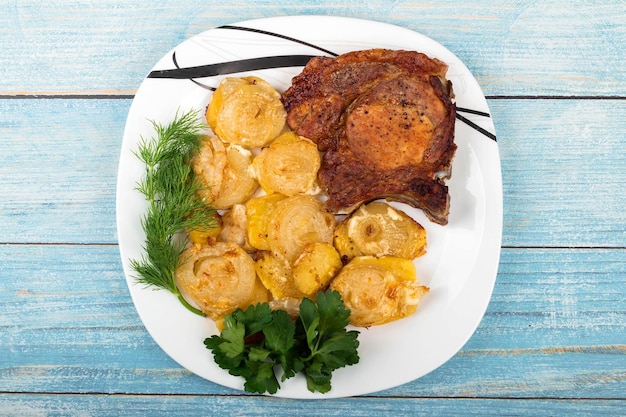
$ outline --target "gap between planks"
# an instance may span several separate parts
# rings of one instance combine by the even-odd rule
[[[26,391],[0,391],[0,395],[20,395],[43,396],[51,395],[60,396],[82,396],[91,397],[95,396],[116,397],[189,397],[244,398],[258,399],[273,398],[285,400],[286,398],[240,393],[227,394],[179,393],[164,393],[100,392],[96,391],[84,392],[79,391],[73,392],[47,391],[30,392]],[[464,400],[481,401],[487,400],[492,401],[560,401],[564,402],[581,401],[599,402],[604,401],[625,401],[621,397],[579,397],[575,398],[565,397],[537,397],[533,396],[529,397],[514,397],[508,396],[504,397],[490,396],[412,396],[392,395],[388,396],[366,395],[361,395],[357,398],[376,400],[404,400],[408,399],[419,400],[455,400],[460,401]],[[341,400],[341,398],[337,398],[334,400]]]

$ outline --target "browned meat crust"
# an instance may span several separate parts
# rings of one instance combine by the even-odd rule
[[[403,201],[422,209],[430,219],[440,224],[447,224],[449,209],[449,195],[444,180],[450,176],[451,162],[456,149],[454,141],[455,106],[452,100],[451,83],[445,79],[447,64],[417,52],[374,49],[348,53],[335,58],[314,58],[292,82],[292,86],[283,94],[282,99],[288,114],[287,124],[298,134],[313,140],[324,153],[319,177],[328,194],[328,205],[331,210],[349,210],[362,202],[382,197]]]

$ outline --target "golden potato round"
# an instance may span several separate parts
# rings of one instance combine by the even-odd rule
[[[222,242],[214,242],[206,245],[193,245],[184,251],[180,258],[180,262],[175,274],[176,283],[182,294],[195,302],[201,310],[211,318],[216,320],[233,311],[237,308],[243,308],[249,305],[255,294],[256,283],[257,279],[253,260],[242,248],[235,244]]]
[[[212,129],[216,129],[217,118],[225,97],[229,96],[236,88],[242,85],[251,84],[258,81],[259,83],[264,82],[256,77],[225,77],[220,83],[214,92],[207,107],[206,116],[207,123]]]
[[[260,280],[257,275],[257,279],[255,281],[255,286],[250,300],[249,305],[255,305],[259,303],[269,302],[270,298],[270,294],[271,295],[269,291]]]
[[[212,136],[206,136],[204,141],[197,154],[191,158],[190,164],[196,177],[201,181],[204,188],[202,191],[202,198],[209,204],[214,201],[217,197],[222,186],[222,182],[224,178],[224,171],[228,162],[225,145],[219,138]]]
[[[286,198],[284,195],[274,193],[274,194],[255,197],[249,200],[245,203],[246,211],[246,217],[247,239],[251,246],[259,250],[270,250],[268,239],[268,233],[270,221],[273,216],[273,212],[278,202]]]
[[[235,204],[231,209],[227,211],[221,216],[222,224],[220,232],[217,238],[218,241],[235,243],[248,252],[252,252],[256,249],[249,244],[247,237],[247,225],[246,209],[244,204]]]
[[[250,174],[249,168],[252,162],[252,156],[250,152],[237,146],[230,145],[226,147],[227,164],[225,168],[221,186],[216,197],[212,202],[212,206],[217,209],[225,209],[230,208],[236,204],[243,203],[253,195],[258,188],[258,183],[254,177]]]
[[[287,299],[301,299],[304,295],[296,286],[293,279],[292,268],[290,263],[280,255],[269,251],[259,251],[256,256],[255,265],[256,272],[260,280],[276,300]]]
[[[341,295],[347,309],[351,310],[350,323],[356,326],[367,327],[386,323],[406,317],[415,312],[420,299],[430,290],[426,287],[418,284],[415,268],[412,261],[404,258],[363,256],[355,258],[346,265],[333,280],[330,285],[330,289],[338,291]]]
[[[303,251],[294,262],[293,267],[293,279],[296,286],[299,290],[307,296],[311,297],[321,290],[325,289],[332,279],[343,266],[341,260],[340,255],[330,243],[317,242],[305,246]]]
[[[334,243],[341,256],[348,260],[356,256],[370,255],[375,256],[394,256],[413,259],[424,254],[426,250],[426,231],[421,225],[405,213],[384,202],[378,201],[363,205],[338,225],[334,233]]]
[[[258,182],[250,173],[249,169],[252,163],[252,155],[249,151],[237,146],[225,144],[217,137],[208,137],[198,154],[193,157],[190,162],[196,176],[201,181],[203,188],[200,192],[203,199],[207,204],[216,209],[227,209],[238,203],[242,203],[252,196],[258,188]]]
[[[284,257],[291,264],[308,244],[318,242],[332,243],[333,234],[336,224],[334,216],[326,210],[322,203],[313,196],[305,195],[296,195],[279,201],[273,211],[268,230],[268,241],[270,250]]]
[[[286,124],[286,112],[280,100],[280,94],[268,83],[258,77],[245,77],[237,81],[223,81],[215,92],[207,111],[207,121],[217,135],[225,142],[242,146],[250,149],[264,146],[281,134]],[[222,84],[227,86],[220,92]]]
[[[263,148],[258,156],[254,159],[253,164],[255,175],[262,189],[268,194],[276,192],[288,196],[309,192],[313,190],[317,179],[317,173],[320,167],[320,157],[317,145],[308,139],[299,136],[292,132],[286,132],[281,135],[267,147]]]

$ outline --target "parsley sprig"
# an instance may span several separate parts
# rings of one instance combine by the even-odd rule
[[[221,334],[205,339],[205,346],[212,351],[216,363],[231,374],[245,378],[244,389],[249,392],[275,394],[281,386],[276,375],[282,370],[281,383],[301,372],[306,378],[308,391],[326,393],[331,389],[331,378],[334,370],[358,363],[358,331],[348,329],[350,311],[346,309],[338,292],[328,291],[317,294],[316,303],[305,297],[301,302],[299,318],[294,321],[287,312],[280,310],[271,310],[267,302],[248,307],[245,311],[239,309],[226,316]]]
[[[138,189],[145,197],[149,204],[142,221],[142,227],[146,235],[145,244],[145,253],[140,260],[135,259],[131,260],[131,267],[138,273],[137,282],[147,285],[165,289],[173,293],[188,310],[200,315],[205,315],[185,300],[175,283],[175,273],[180,257],[186,246],[186,241],[178,236],[182,231],[195,229],[204,230],[215,226],[215,211],[206,205],[197,194],[201,186],[188,162],[198,152],[203,140],[202,130],[204,126],[200,123],[196,111],[190,111],[181,115],[177,115],[171,123],[165,126],[152,121],[156,136],[148,140],[143,137],[135,154],[146,166],[145,177],[138,183]]]

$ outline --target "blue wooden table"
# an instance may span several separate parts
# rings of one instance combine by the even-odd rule
[[[110,415],[246,415],[305,416],[391,415],[432,416],[457,415],[499,416],[626,415],[626,1],[505,1],[465,2],[438,0],[430,2],[374,0],[370,1],[178,1],[138,2],[134,0],[45,2],[21,0],[0,2],[0,416]],[[155,62],[180,42],[212,27],[255,18],[299,14],[313,14],[355,17],[390,23],[422,33],[444,44],[468,66],[486,94],[498,135],[504,190],[504,225],[500,265],[492,300],[478,329],[463,349],[441,368],[410,383],[362,397],[304,401],[250,395],[211,383],[178,366],[158,347],[142,325],[130,297],[121,264],[116,233],[115,200],[117,166],[126,117],[136,89]]]

